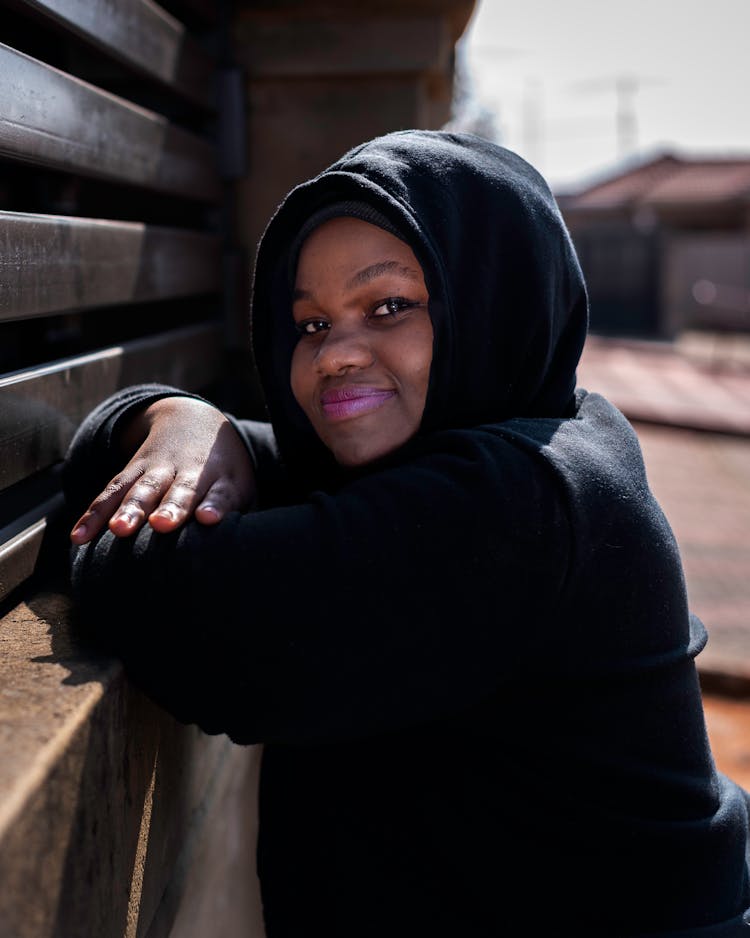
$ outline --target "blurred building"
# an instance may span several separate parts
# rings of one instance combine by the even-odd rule
[[[687,329],[702,329],[717,332],[750,332],[750,158],[690,159],[664,153],[575,192],[557,197],[576,245],[590,291],[592,332],[670,339]]]

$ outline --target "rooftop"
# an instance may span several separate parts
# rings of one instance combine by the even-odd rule
[[[685,428],[750,436],[750,336],[686,333],[675,343],[608,338],[594,335],[588,337],[579,369],[579,383],[588,390],[602,392],[632,420]]]
[[[592,184],[578,191],[561,196],[560,201],[565,209],[606,209],[629,207],[652,207],[672,205],[723,203],[735,200],[750,201],[750,157],[687,158],[670,154],[661,154]]]
[[[675,345],[590,336],[578,371],[579,385],[603,394],[624,412],[635,428],[641,444],[650,485],[675,532],[685,568],[690,606],[708,628],[709,643],[697,660],[700,672],[717,687],[732,685],[750,690],[750,483],[750,336],[725,337],[687,334]]]

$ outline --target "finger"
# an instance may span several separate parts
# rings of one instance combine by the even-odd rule
[[[86,543],[96,536],[103,525],[93,523],[95,519],[91,518],[88,513],[84,513],[74,526],[70,533],[70,539],[73,544],[77,545],[81,545]]]
[[[177,528],[193,515],[196,505],[200,499],[203,489],[199,489],[199,477],[190,475],[183,475],[175,479],[157,507],[151,513],[148,518],[150,524],[158,533],[166,533]]]
[[[109,521],[109,529],[118,537],[129,536],[137,532],[161,500],[164,494],[169,488],[173,480],[173,474],[168,470],[151,470],[143,475],[130,489]]]
[[[243,507],[242,498],[237,488],[230,479],[224,477],[211,485],[195,511],[196,520],[203,524],[208,525],[216,524],[231,511],[239,510]]]
[[[75,544],[84,544],[98,535],[118,508],[133,485],[143,473],[143,467],[138,463],[133,463],[110,481],[105,488],[89,506],[75,524],[70,535],[71,541]]]

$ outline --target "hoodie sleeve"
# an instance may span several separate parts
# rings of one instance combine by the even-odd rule
[[[474,430],[441,433],[407,464],[367,475],[332,495],[316,493],[304,504],[230,516],[214,528],[191,524],[171,535],[155,535],[146,527],[133,539],[117,539],[105,531],[95,542],[73,549],[72,580],[81,625],[94,642],[121,657],[131,678],[183,722],[195,722],[208,732],[225,732],[237,742],[312,743],[357,738],[450,715],[495,692],[544,639],[526,624],[543,620],[558,598],[567,569],[569,532],[562,501],[541,462],[503,440]]]

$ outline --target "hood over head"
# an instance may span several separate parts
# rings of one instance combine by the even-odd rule
[[[433,430],[466,427],[518,417],[560,417],[572,414],[577,366],[588,326],[588,304],[582,273],[562,217],[546,182],[518,155],[474,135],[436,131],[402,131],[380,137],[353,149],[316,177],[292,190],[270,221],[258,248],[252,302],[253,353],[281,454],[291,471],[333,470],[333,461],[292,396],[289,379],[292,353],[297,339],[292,317],[292,270],[301,244],[300,232],[310,233],[313,215],[326,220],[329,207],[340,203],[358,206],[350,213],[362,217],[362,206],[371,206],[375,221],[408,242],[424,271],[434,335],[433,356],[427,400],[420,435]]]

